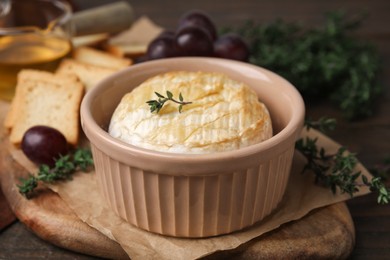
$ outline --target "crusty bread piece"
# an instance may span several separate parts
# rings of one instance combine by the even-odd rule
[[[57,129],[62,133],[70,144],[77,145],[79,134],[79,113],[80,105],[84,91],[84,87],[80,82],[77,77],[70,75],[55,75],[51,73],[34,70],[22,70],[19,76],[20,82],[18,82],[18,96],[15,100],[13,113],[15,114],[9,140],[16,145],[20,144],[24,134],[30,127],[37,125],[46,125]]]
[[[76,48],[73,52],[73,58],[77,61],[93,65],[110,68],[115,69],[122,69],[132,64],[132,60],[127,58],[121,58],[111,54],[91,48],[87,47]]]
[[[85,87],[87,91],[96,85],[101,80],[119,70],[117,69],[102,67],[81,62],[70,59],[64,59],[60,64],[56,72],[56,73],[61,75],[72,74],[78,77]]]

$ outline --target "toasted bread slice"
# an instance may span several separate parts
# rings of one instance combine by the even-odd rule
[[[102,67],[110,68],[115,69],[122,69],[132,64],[132,60],[127,58],[121,58],[111,54],[95,49],[87,47],[81,47],[75,49],[73,53],[73,58],[77,61],[85,63]]]
[[[40,73],[31,73],[26,71],[17,74],[17,83],[14,98],[13,98],[8,112],[5,118],[4,122],[4,126],[7,130],[11,130],[14,124],[17,117],[16,109],[20,103],[19,98],[20,100],[20,95],[21,89],[28,85],[29,84],[25,84],[26,81],[34,80],[32,81],[38,80],[40,76],[46,77],[50,77],[51,73],[43,71],[40,71]]]
[[[107,33],[99,33],[101,34],[96,34],[81,36],[77,36],[72,38],[72,43],[73,47],[80,47],[84,46],[93,47],[97,47],[109,39],[110,35]]]
[[[85,87],[87,91],[96,85],[101,80],[119,70],[117,69],[102,67],[98,66],[80,62],[75,60],[69,59],[64,59],[60,64],[56,72],[56,73],[61,75],[72,74],[78,77]]]
[[[119,45],[113,45],[105,44],[103,48],[109,53],[118,57],[125,57],[133,59],[141,56],[146,54],[148,45],[146,44],[137,44],[127,45],[123,44]]]
[[[17,101],[19,95],[18,94],[18,87],[16,87],[15,94],[15,95],[11,102],[10,106],[3,123],[6,130],[10,131],[13,126],[17,115],[16,114],[16,107],[19,101]]]
[[[110,38],[107,43],[102,46],[108,52],[118,56],[123,57],[135,58],[144,55],[150,42],[158,36],[163,30],[163,28],[157,25],[146,16],[142,16],[128,29]]]
[[[37,125],[44,125],[52,127],[60,131],[65,137],[69,144],[76,145],[78,141],[79,133],[79,110],[84,90],[83,86],[76,76],[69,75],[63,76],[35,70],[21,70],[19,77],[21,80],[18,84],[18,96],[14,102],[13,107],[15,115],[13,124],[10,135],[10,142],[18,146],[21,142],[24,134],[30,127]]]

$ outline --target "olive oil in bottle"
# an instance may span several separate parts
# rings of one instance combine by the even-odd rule
[[[71,51],[71,43],[66,39],[52,35],[38,32],[36,33],[10,35],[4,36],[0,36],[0,99],[11,100],[14,95],[18,72],[23,69],[34,69],[50,71],[54,71],[58,65],[62,58],[66,57]]]

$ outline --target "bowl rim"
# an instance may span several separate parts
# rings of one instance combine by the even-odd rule
[[[305,108],[303,98],[295,87],[285,79],[279,75],[267,69],[252,64],[219,58],[201,57],[175,57],[144,62],[142,63],[133,65],[111,75],[99,82],[96,86],[86,93],[82,101],[80,110],[81,124],[84,131],[91,143],[95,143],[90,139],[98,139],[102,142],[100,147],[108,147],[122,153],[130,154],[137,157],[145,156],[152,160],[157,160],[164,163],[184,163],[192,165],[217,161],[222,162],[228,160],[243,158],[273,148],[277,149],[278,144],[286,141],[287,139],[291,141],[291,135],[293,135],[294,143],[300,132],[304,122]],[[276,78],[284,83],[281,87],[287,89],[290,98],[296,101],[295,111],[288,123],[283,129],[270,138],[259,143],[235,150],[201,154],[186,154],[156,151],[132,145],[113,137],[105,130],[96,123],[89,108],[99,93],[109,85],[109,83],[133,71],[140,70],[150,67],[172,63],[186,63],[188,62],[195,62],[200,63],[204,62],[213,64],[217,66],[237,66],[254,70]]]

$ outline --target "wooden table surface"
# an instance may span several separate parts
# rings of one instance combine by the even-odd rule
[[[380,83],[384,85],[385,91],[378,103],[374,117],[355,122],[348,122],[342,119],[337,110],[330,105],[325,103],[318,104],[307,108],[307,115],[315,119],[323,115],[334,117],[338,120],[337,129],[328,135],[335,140],[357,154],[360,161],[368,168],[380,163],[386,155],[390,155],[390,14],[390,0],[346,0],[342,1],[328,0],[312,1],[308,0],[290,1],[285,0],[273,1],[266,0],[262,1],[248,0],[237,1],[229,0],[168,1],[148,0],[130,0],[137,17],[144,15],[151,17],[158,24],[166,28],[173,28],[181,14],[190,9],[200,9],[206,11],[213,19],[218,27],[239,24],[248,19],[252,19],[259,22],[272,21],[279,17],[287,21],[300,21],[306,24],[315,26],[324,22],[324,12],[341,9],[353,13],[364,11],[370,15],[358,32],[359,36],[374,43],[378,49],[383,62],[383,70]],[[376,195],[370,195],[353,199],[347,203],[354,221],[356,230],[356,245],[351,257],[355,259],[390,259],[390,205],[382,206],[376,204]],[[28,230],[20,222],[16,221],[0,232],[0,259],[94,259],[91,257],[78,254],[56,247],[40,239]],[[82,9],[107,2],[107,0],[73,0],[75,8]]]

